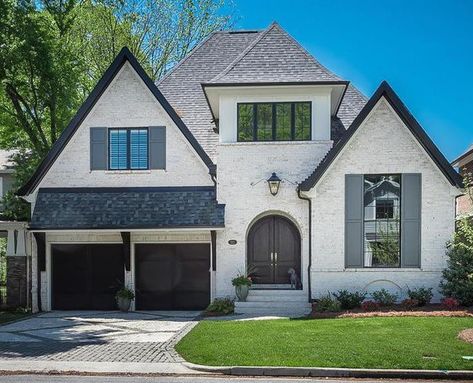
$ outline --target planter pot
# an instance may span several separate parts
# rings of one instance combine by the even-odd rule
[[[131,302],[131,300],[127,298],[118,297],[117,300],[117,304],[120,311],[124,312],[128,312],[130,308]]]
[[[241,285],[239,286],[235,286],[235,290],[238,301],[243,302],[245,302],[247,298],[249,291],[249,286],[245,285]]]

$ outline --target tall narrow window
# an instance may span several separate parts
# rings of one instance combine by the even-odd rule
[[[311,123],[312,119],[310,102],[283,102],[279,103],[238,103],[237,130],[238,141],[242,142],[251,141],[288,141],[299,140],[297,141],[311,140]]]
[[[400,219],[401,197],[401,184],[400,175],[364,175],[364,267],[400,267]]]
[[[144,128],[128,129],[122,128],[114,128],[109,130],[109,170],[146,169],[148,168],[148,144],[148,130]]]

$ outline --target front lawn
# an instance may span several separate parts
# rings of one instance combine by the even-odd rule
[[[322,367],[438,369],[473,370],[473,361],[464,360],[461,356],[473,356],[473,345],[457,339],[457,335],[462,329],[473,328],[473,318],[433,317],[426,318],[412,317],[374,317],[372,318],[361,318],[302,320],[212,321],[202,321],[178,343],[176,349],[187,361],[203,365],[264,366],[299,366]]]

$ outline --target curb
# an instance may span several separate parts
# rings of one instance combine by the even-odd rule
[[[222,367],[216,366],[207,366],[184,362],[183,365],[194,370],[207,373],[243,376],[264,376],[287,377],[321,377],[344,378],[372,378],[423,379],[473,380],[473,371],[455,370],[419,370],[397,369],[361,369],[339,368],[309,367],[268,367],[234,366],[226,366]]]

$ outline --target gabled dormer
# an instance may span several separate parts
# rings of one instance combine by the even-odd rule
[[[207,99],[218,128],[221,143],[272,141],[327,141],[331,139],[331,120],[336,116],[348,84],[329,71],[316,60],[296,41],[283,30],[278,24],[274,23],[262,33],[234,60],[221,72],[211,80],[202,84]]]

